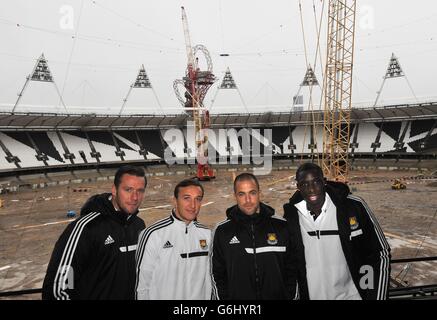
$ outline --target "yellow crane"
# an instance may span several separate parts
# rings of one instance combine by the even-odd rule
[[[356,5],[356,0],[329,0],[328,19],[327,48],[327,54],[324,85],[324,116],[323,147],[322,166],[325,176],[329,179],[344,182],[348,182],[349,163],[348,154],[349,148],[351,101],[352,91],[352,78],[354,55],[355,29]]]

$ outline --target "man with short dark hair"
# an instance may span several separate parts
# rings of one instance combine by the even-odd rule
[[[197,220],[204,194],[203,186],[196,180],[186,179],[177,184],[174,190],[174,208],[168,218],[160,220],[146,229],[140,234],[138,242],[138,250],[136,256],[136,299],[141,300],[203,300],[211,298],[211,285],[208,255],[211,237],[211,231],[205,226],[200,224]]]
[[[222,300],[272,300],[297,299],[296,257],[294,245],[290,239],[287,223],[284,219],[274,215],[274,209],[260,201],[260,190],[258,180],[253,174],[244,173],[237,176],[234,181],[234,194],[237,204],[226,210],[227,220],[218,224],[213,235],[213,248],[211,257],[213,280],[213,292],[214,298]]]
[[[138,210],[143,200],[147,183],[143,167],[123,166],[116,171],[112,192],[92,196],[81,209],[81,217],[69,224],[56,243],[47,271],[44,281],[42,298],[63,300],[76,299],[134,299],[135,275],[135,254],[137,246],[138,235],[145,227],[144,221],[137,216]]]
[[[235,179],[233,185],[234,195],[237,191],[237,186],[239,182],[248,181],[250,181],[255,184],[257,190],[260,190],[259,184],[258,180],[254,174],[246,172],[239,174]]]
[[[314,163],[305,163],[299,167],[296,173],[297,186],[298,190],[284,207],[284,216],[289,224],[290,231],[297,246],[299,261],[299,288],[302,299],[323,300],[335,300],[387,299],[390,270],[390,248],[380,227],[375,217],[364,200],[351,194],[348,186],[342,183],[326,181],[321,168]]]

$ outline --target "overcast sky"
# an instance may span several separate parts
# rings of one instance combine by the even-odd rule
[[[217,80],[205,100],[205,105],[210,107],[213,97],[217,94],[213,107],[213,112],[244,111],[237,90],[217,90],[225,71],[229,66],[248,111],[288,111],[306,71],[306,61],[314,65],[317,38],[312,0],[302,0],[303,20],[307,50],[305,54],[298,0],[275,0],[271,1],[249,0],[129,0],[125,1],[107,0],[83,0],[0,1],[0,110],[10,110],[38,58],[43,52],[68,109],[73,110],[85,109],[90,112],[118,112],[131,84],[135,81],[139,68],[143,63],[161,105],[168,114],[182,111],[173,90],[173,81],[184,76],[187,61],[181,17],[181,5],[185,6],[193,45],[204,44],[210,51]],[[437,3],[432,0],[401,1],[391,0],[357,0],[358,11],[357,15],[353,99],[354,104],[371,106],[381,85],[392,51],[397,56],[407,77],[388,80],[381,95],[381,103],[393,103],[399,101],[428,100],[437,97],[437,86],[435,78],[437,71]],[[59,105],[57,94],[53,84],[31,81],[28,86],[16,111],[38,110],[38,105]],[[160,108],[151,89],[133,89],[126,105],[126,112],[160,113]],[[326,55],[326,14],[322,23],[321,47],[323,63]],[[320,20],[322,5],[320,0],[314,0],[317,20]],[[320,59],[316,66],[316,73],[321,83]]]

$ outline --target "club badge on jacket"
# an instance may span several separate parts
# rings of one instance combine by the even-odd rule
[[[350,216],[349,221],[351,230],[355,230],[358,229],[359,225],[355,216],[351,217]]]
[[[201,239],[200,241],[199,239],[200,247],[204,250],[206,250],[208,248],[207,241],[205,239]]]
[[[271,245],[276,245],[278,242],[277,238],[275,233],[268,233],[267,236],[267,243]]]

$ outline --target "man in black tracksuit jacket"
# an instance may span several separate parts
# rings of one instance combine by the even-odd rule
[[[363,300],[372,299],[388,299],[388,287],[390,272],[390,248],[380,227],[374,215],[364,201],[360,198],[351,194],[349,187],[345,184],[337,182],[325,181],[324,191],[329,195],[336,208],[338,231],[342,250],[355,286]],[[299,220],[299,212],[295,205],[303,200],[302,192],[298,190],[284,206],[284,217],[288,221],[293,240],[297,245],[299,264],[298,270],[299,293],[301,299],[310,299],[307,278],[305,256],[305,251],[312,249],[304,247]],[[318,166],[311,164],[306,164],[302,172],[320,172],[319,176],[323,180],[323,174]],[[367,273],[367,266],[371,267],[373,273]],[[370,275],[374,275],[372,279],[365,278]],[[319,230],[321,239],[324,232]],[[324,261],[320,261],[320,265],[324,265]],[[370,280],[374,286],[369,286]]]
[[[218,224],[213,235],[213,246],[211,255],[213,298],[223,300],[234,300],[295,299],[297,290],[296,268],[296,259],[285,220],[274,215],[274,209],[263,203],[259,202],[259,198],[255,195],[251,204],[237,199],[238,204],[227,209],[226,213],[228,220]],[[236,178],[234,188],[237,198],[241,192],[247,192],[243,197],[249,198],[248,194],[259,190],[258,182],[252,174],[244,173]],[[239,186],[243,183],[252,183],[251,189],[242,190]],[[248,209],[252,205],[252,209]]]
[[[144,172],[141,168],[125,166],[116,175],[113,189],[113,193],[105,193],[93,196],[87,201],[81,210],[81,217],[69,224],[56,243],[44,280],[42,298],[63,300],[78,299],[106,299],[134,299],[135,289],[135,255],[139,233],[145,228],[144,221],[137,216],[138,208],[142,200],[146,183]]]

